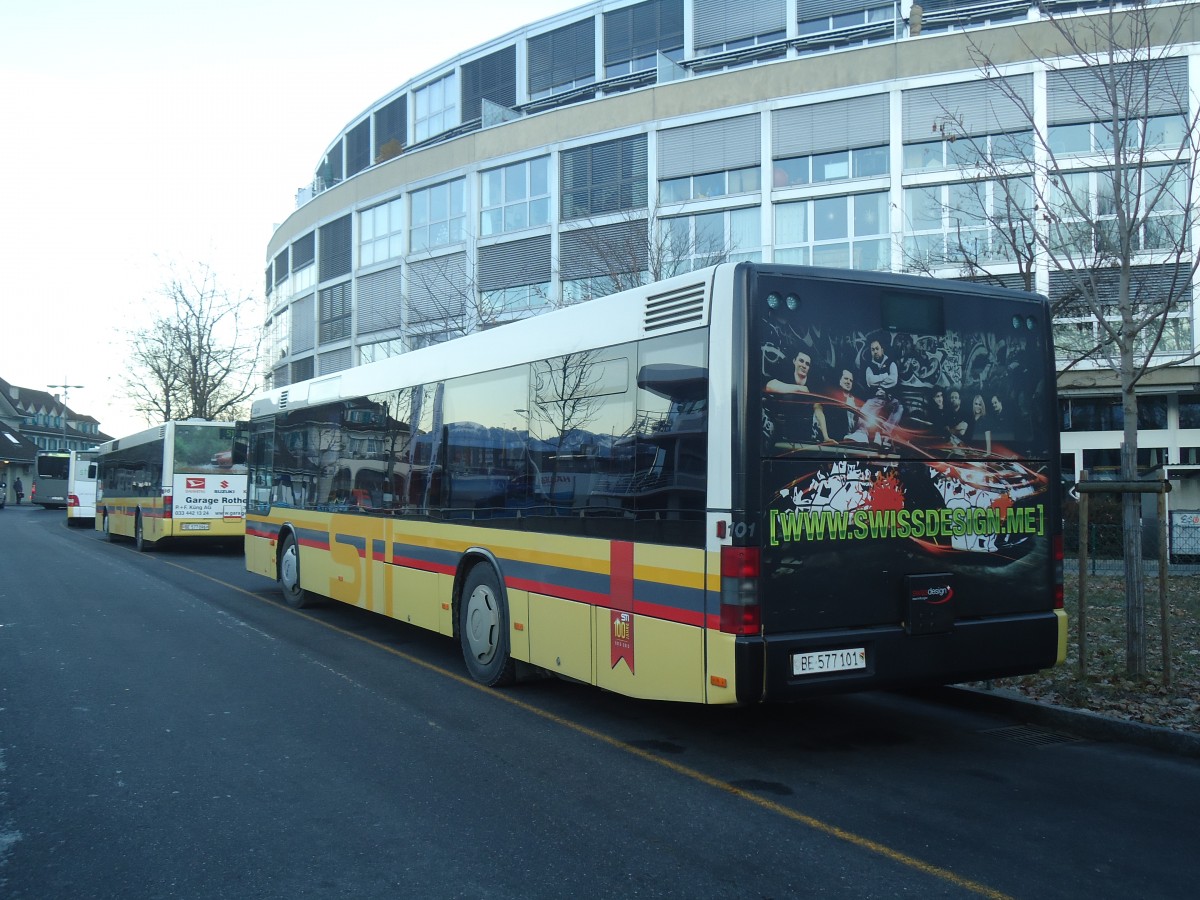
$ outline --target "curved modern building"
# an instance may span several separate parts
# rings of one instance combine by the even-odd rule
[[[997,159],[1030,151],[1032,125],[1058,143],[1078,194],[1104,204],[1103,130],[1077,60],[1059,64],[1051,16],[1101,20],[1118,4],[1056,0],[929,0],[919,7],[906,0],[597,0],[465,51],[395,89],[358,115],[332,140],[267,249],[269,383],[281,386],[723,259],[753,259],[966,277],[980,272],[958,254],[965,242],[978,250],[990,277],[1064,299],[1072,288],[1046,259],[1002,252],[995,218],[1002,194],[962,152],[967,144]],[[1182,28],[1155,32],[1161,84],[1138,126],[1163,139],[1163,164],[1188,165],[1167,145],[1187,146],[1200,80],[1200,15],[1192,3],[1163,4]],[[1122,412],[1111,372],[1085,363],[1062,378],[1064,471],[1116,472]],[[1143,466],[1200,464],[1200,379],[1194,364],[1165,370],[1148,381],[1141,406]],[[1163,202],[1134,277],[1149,290],[1189,270],[1187,259],[1164,263],[1155,237],[1195,226],[1178,203]],[[1194,302],[1186,298],[1172,309],[1162,350],[1177,357],[1194,350]],[[1103,324],[1082,311],[1060,321],[1060,330],[1078,345],[1092,339]],[[983,365],[1004,365],[1001,348]]]

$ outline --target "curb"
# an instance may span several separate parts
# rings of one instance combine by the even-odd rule
[[[1200,758],[1200,734],[1180,731],[1109,717],[1087,710],[1056,706],[1029,699],[1014,692],[1001,689],[986,690],[958,685],[932,689],[938,700],[953,705],[977,709],[994,710],[1029,723],[1064,731],[1093,740],[1129,743],[1184,757]]]

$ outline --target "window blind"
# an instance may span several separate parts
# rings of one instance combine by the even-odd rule
[[[779,31],[786,31],[786,0],[744,0],[734,4],[727,0],[693,0],[694,42],[697,49]]]
[[[885,93],[818,104],[777,110],[772,114],[772,154],[774,158],[782,158],[856,148],[884,145],[889,142],[889,97]]]
[[[761,157],[760,116],[755,114],[746,116],[666,130],[659,133],[658,174],[659,179],[671,178],[700,173],[720,171],[758,165]]]
[[[977,81],[910,90],[903,93],[903,141],[907,143],[935,139],[939,126],[954,120],[954,134],[972,136],[1026,130],[1032,127],[1030,116],[1032,109],[1032,75],[1023,75],[1002,79],[982,79]]]
[[[397,266],[392,268],[365,276],[357,279],[357,330],[359,334],[399,327],[401,323],[402,295],[401,267]]]
[[[466,255],[459,253],[413,263],[409,268],[408,291],[408,322],[412,323],[459,317],[464,313],[467,292]]]
[[[648,269],[648,230],[646,220],[641,219],[562,233],[560,240],[560,278],[564,281],[643,271]]]
[[[532,95],[591,76],[595,77],[595,18],[588,18],[551,32],[533,37],[528,39],[528,89]]]
[[[551,281],[551,239],[548,234],[522,240],[481,247],[478,252],[478,288],[485,291],[545,283]]]
[[[292,353],[296,353],[311,349],[315,346],[314,295],[310,294],[294,302],[292,306],[290,345]]]
[[[1105,66],[1099,66],[1048,72],[1047,77],[1047,121],[1051,125],[1110,120],[1114,106],[1134,118],[1183,112],[1187,110],[1187,61],[1182,57]]]

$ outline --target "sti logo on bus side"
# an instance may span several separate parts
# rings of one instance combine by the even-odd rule
[[[204,490],[206,486],[206,479],[202,477],[188,477],[186,480],[186,490]]]

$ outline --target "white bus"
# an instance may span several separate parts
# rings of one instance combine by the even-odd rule
[[[303,607],[315,594],[349,603],[459,639],[470,675],[489,686],[510,683],[518,663],[636,697],[720,704],[786,700],[812,694],[985,679],[1048,668],[1065,657],[1057,406],[1048,302],[1035,295],[951,280],[742,262],[721,265],[269,392],[252,403],[246,568],[278,581],[288,602]]]
[[[222,538],[243,536],[247,481],[246,477],[244,433],[236,423],[197,420],[170,422],[100,445],[97,452],[98,478],[95,527],[110,541],[119,536],[133,538],[138,550],[148,550],[153,544],[166,539],[205,537]]]
[[[91,522],[95,517],[97,454],[96,449],[86,451],[70,451],[67,484],[67,520],[68,526],[78,525],[86,521]]]

